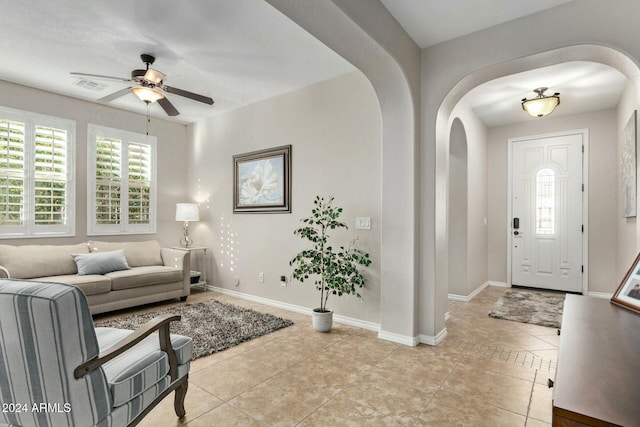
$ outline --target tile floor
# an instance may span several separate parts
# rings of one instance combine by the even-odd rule
[[[547,378],[554,378],[558,338],[555,329],[488,318],[487,312],[505,289],[488,287],[469,303],[450,302],[450,316],[446,323],[449,336],[438,346],[407,347],[378,339],[377,333],[337,324],[329,334],[313,332],[310,317],[210,292],[195,292],[189,300],[214,298],[288,318],[297,323],[292,326],[196,361],[192,363],[186,404],[187,416],[181,421],[174,416],[172,398],[167,398],[144,419],[141,425],[148,427],[186,425],[191,427],[214,426],[545,426],[551,425],[552,391],[546,387]]]

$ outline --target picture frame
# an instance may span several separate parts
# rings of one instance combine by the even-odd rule
[[[633,263],[624,278],[611,298],[611,302],[629,309],[640,313],[640,252],[636,257]]]
[[[634,110],[623,130],[620,163],[621,161],[621,192],[622,214],[624,218],[636,217],[637,213],[636,188],[637,170],[637,110]]]
[[[233,213],[291,213],[291,145],[286,145],[240,154],[233,156]]]

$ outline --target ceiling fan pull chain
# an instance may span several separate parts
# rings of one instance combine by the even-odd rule
[[[147,137],[149,136],[150,118],[150,103],[146,103],[147,109],[147,126],[146,133]]]

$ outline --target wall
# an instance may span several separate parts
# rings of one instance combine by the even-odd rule
[[[466,296],[468,285],[467,269],[468,259],[468,250],[467,246],[468,240],[468,199],[467,195],[468,185],[468,153],[467,147],[468,143],[464,127],[460,119],[456,118],[453,122],[451,128],[449,154],[449,213],[448,217],[449,255],[449,286],[448,293],[454,295]]]
[[[507,184],[508,179],[507,162],[508,139],[511,138],[582,129],[588,129],[589,133],[588,154],[589,158],[588,169],[588,252],[588,287],[590,292],[600,292],[613,293],[619,281],[616,271],[616,235],[617,213],[611,206],[616,206],[616,192],[612,189],[617,188],[616,173],[616,110],[608,110],[599,112],[566,116],[552,116],[542,119],[533,119],[523,122],[489,129],[488,167],[491,172],[489,176],[489,221],[488,258],[489,280],[499,282],[508,282],[507,273],[507,235],[508,219],[507,205],[508,201]]]
[[[486,220],[488,215],[487,170],[487,128],[470,107],[465,100],[461,100],[452,111],[451,118],[458,118],[463,124],[466,136],[467,150],[467,159],[466,166],[467,170],[466,207],[466,243],[467,263],[465,267],[465,273],[466,279],[463,288],[457,287],[449,276],[449,294],[453,294],[468,297],[488,280],[487,259],[487,248],[488,240]],[[457,215],[455,206],[449,206],[449,218],[453,218]],[[456,197],[455,189],[449,188],[449,201]],[[455,260],[450,259],[449,264],[450,273]],[[449,234],[450,243],[452,238]]]
[[[305,247],[301,239],[293,235],[293,230],[302,225],[300,219],[310,215],[315,195],[335,195],[335,204],[344,208],[343,219],[349,226],[348,232],[334,233],[338,244],[347,244],[351,238],[359,236],[358,246],[371,255],[373,263],[366,271],[367,286],[362,291],[363,301],[350,296],[329,299],[328,306],[338,314],[378,324],[380,320],[381,126],[380,108],[370,83],[359,71],[217,116],[190,126],[190,190],[192,199],[200,204],[201,221],[192,229],[196,244],[203,244],[214,249],[209,264],[213,286],[312,309],[319,305],[319,295],[312,282],[291,283],[282,288],[278,282],[281,275],[290,277],[292,269],[287,263],[297,252]],[[292,214],[232,214],[232,155],[286,144],[292,144]],[[372,230],[355,230],[355,216],[371,216]],[[265,283],[258,283],[259,272],[264,273]],[[234,286],[237,277],[240,285]]]
[[[420,328],[422,333],[432,335],[447,333],[444,321],[447,308],[447,241],[439,230],[446,228],[446,186],[447,170],[443,165],[448,153],[448,125],[452,109],[467,92],[480,84],[503,76],[558,63],[576,60],[596,61],[615,67],[632,81],[640,81],[640,46],[635,42],[640,36],[640,28],[634,22],[640,14],[640,3],[636,0],[618,0],[615,8],[599,0],[581,0],[567,3],[557,7],[427,48],[422,50],[421,77],[421,126],[420,167],[423,172],[420,184],[423,209],[420,213],[421,241],[420,256],[424,266],[421,281],[421,310],[431,315],[423,317]],[[640,101],[640,92],[635,98]]]
[[[623,131],[633,111],[638,108],[638,103],[635,98],[636,89],[633,83],[629,82],[626,87],[616,112],[617,138],[617,155],[616,159],[617,171],[617,182],[616,180],[617,198],[616,220],[617,226],[617,250],[616,283],[621,282],[636,256],[640,245],[638,243],[638,224],[637,217],[625,218],[622,215],[622,196],[621,173],[620,169],[621,161],[621,148],[623,135]],[[640,185],[636,188],[640,189]],[[637,196],[636,200],[640,200]]]
[[[146,116],[106,106],[7,82],[0,81],[0,104],[6,107],[57,117],[74,120],[76,125],[76,236],[67,238],[9,239],[0,239],[0,244],[68,244],[85,241],[89,239],[120,240],[135,240],[158,239],[163,246],[178,245],[182,227],[174,220],[175,210],[175,203],[182,202],[186,194],[186,176],[187,126],[155,118],[151,120],[149,132],[157,137],[158,154],[157,165],[158,170],[157,193],[158,205],[157,234],[153,235],[86,237],[87,223],[87,124],[91,123],[146,134]]]

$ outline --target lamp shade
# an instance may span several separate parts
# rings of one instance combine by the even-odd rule
[[[176,208],[175,221],[199,221],[199,214],[198,205],[194,203],[176,203]]]
[[[164,94],[157,89],[143,86],[136,86],[131,88],[131,90],[138,98],[144,102],[148,103],[152,103],[159,100],[165,98]]]
[[[536,98],[528,99],[524,98],[522,101],[522,107],[531,117],[543,117],[551,114],[560,103],[560,98],[557,92],[550,96],[545,96],[544,93],[548,88],[538,88],[533,91],[538,94]]]

